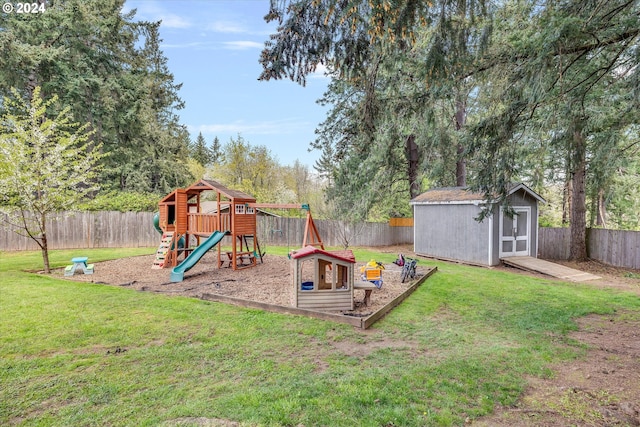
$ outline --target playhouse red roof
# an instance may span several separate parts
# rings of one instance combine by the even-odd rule
[[[333,251],[326,251],[322,249],[317,248],[313,246],[309,245],[299,250],[293,251],[291,257],[294,259],[296,259],[312,255],[319,254],[324,255],[329,257],[347,262],[354,263],[356,262],[354,254],[351,250]]]

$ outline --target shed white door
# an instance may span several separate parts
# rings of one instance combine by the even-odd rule
[[[520,256],[526,256],[530,255],[530,228],[531,207],[514,207],[515,214],[513,218],[509,218],[501,207],[500,212],[500,246],[499,257]]]

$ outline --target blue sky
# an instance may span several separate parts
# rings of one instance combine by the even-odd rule
[[[318,151],[308,152],[309,143],[315,139],[314,130],[325,118],[326,109],[315,103],[325,91],[329,81],[320,70],[308,80],[305,88],[289,80],[273,81],[257,81],[262,69],[258,61],[265,40],[277,29],[274,23],[267,24],[262,17],[268,12],[269,0],[127,0],[124,10],[137,9],[136,19],[162,21],[160,32],[163,41],[161,47],[166,57],[175,82],[183,84],[180,94],[187,106],[178,113],[194,140],[200,131],[210,145],[216,135],[223,144],[239,134],[252,145],[263,145],[269,148],[282,165],[291,165],[296,159],[311,166],[320,155]]]

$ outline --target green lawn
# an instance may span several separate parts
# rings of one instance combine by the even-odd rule
[[[524,391],[527,376],[549,377],[551,364],[584,356],[584,347],[566,337],[576,327],[573,319],[591,313],[610,313],[624,309],[631,317],[640,318],[640,298],[634,295],[486,269],[420,260],[423,265],[438,265],[438,271],[404,302],[366,333],[348,326],[309,318],[258,311],[192,299],[146,293],[115,287],[66,281],[20,270],[38,270],[42,264],[38,253],[0,253],[0,425],[115,426],[189,425],[188,420],[201,417],[236,421],[247,426],[419,426],[462,425],[466,419],[489,413],[496,404],[512,405]],[[134,250],[102,250],[82,250],[94,262],[118,256],[152,253],[154,249]],[[355,250],[358,260],[394,261],[395,255]],[[52,265],[63,266],[79,251],[52,251]],[[270,254],[280,251],[269,247]]]

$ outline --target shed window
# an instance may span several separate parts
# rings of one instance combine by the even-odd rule
[[[245,214],[245,205],[241,204],[237,204],[236,206],[235,204],[235,213],[238,214]]]
[[[255,214],[255,208],[253,207],[247,207],[246,209],[246,213],[249,214]]]

